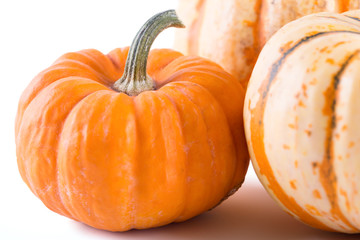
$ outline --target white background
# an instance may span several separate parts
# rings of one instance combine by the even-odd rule
[[[141,25],[154,14],[178,6],[175,0],[158,0],[144,1],[136,0],[118,1],[112,0],[94,1],[90,0],[34,1],[12,1],[0,0],[0,76],[1,80],[0,101],[0,144],[2,156],[0,171],[0,239],[142,239],[360,239],[359,235],[353,236],[323,232],[303,225],[282,211],[262,188],[250,166],[245,184],[235,195],[215,209],[186,222],[148,230],[135,230],[124,233],[114,233],[98,230],[70,220],[48,210],[29,190],[19,175],[16,162],[14,136],[14,123],[18,100],[22,92],[34,76],[49,65],[63,53],[89,48],[94,48],[106,53],[115,48],[129,45]],[[168,29],[159,36],[153,46],[157,48],[172,48],[175,31]]]

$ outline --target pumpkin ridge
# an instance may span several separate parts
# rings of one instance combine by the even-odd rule
[[[118,71],[122,69],[123,71],[124,66],[120,66],[118,62],[114,59],[114,56],[113,56],[108,53],[107,56],[116,70]],[[113,52],[115,50],[114,48]],[[119,76],[118,78],[120,78]]]
[[[182,96],[186,98],[189,103],[191,103],[193,107],[199,115],[200,117],[197,119],[201,119],[201,122],[205,129],[206,128],[207,129],[202,111],[199,108],[194,102],[188,95],[187,93],[182,90],[182,86],[186,85],[190,82],[177,82],[176,84],[172,84],[172,90],[175,91]],[[186,206],[184,206],[184,208],[175,221],[179,222],[184,221],[184,218],[189,218],[184,216],[188,215]],[[212,161],[214,161],[214,157],[209,148],[210,154]],[[207,192],[207,194],[206,198],[208,198],[211,193]],[[186,157],[188,165],[189,165],[189,162],[188,157]],[[202,210],[202,211],[206,211],[208,207],[207,207],[203,209]],[[208,144],[208,139],[206,135],[207,142]],[[189,188],[188,191],[189,193]]]
[[[185,81],[181,77],[186,76],[187,72],[181,69],[177,71],[173,75],[169,77],[169,82],[174,83],[189,83],[197,85],[200,87],[205,88],[207,92],[209,92],[212,97],[216,99],[217,102],[222,108],[229,126],[235,126],[235,124],[239,124],[234,122],[234,116],[229,114],[232,110],[227,110],[225,114],[224,107],[225,109],[228,104],[212,93],[206,86],[206,81],[204,85],[201,79],[206,79],[206,76],[209,75],[212,77],[216,77],[217,80],[221,81],[224,86],[227,86],[230,79],[233,79],[233,87],[237,86],[239,91],[245,92],[244,87],[234,79],[226,76],[226,72],[221,73],[217,68],[211,68],[211,71],[207,71],[199,70],[199,72],[197,68],[193,67],[191,72],[202,73],[201,78],[197,77],[192,77],[193,74],[190,75],[191,79],[188,76]],[[233,131],[231,131],[231,136],[234,144],[241,144],[241,142],[237,136],[242,133],[236,133]],[[243,166],[239,163],[243,163],[243,161],[237,161],[236,163],[239,168],[243,169],[247,169],[249,162],[248,162]],[[236,175],[233,180],[234,189],[241,185],[237,180]],[[237,151],[236,154],[238,160],[240,160],[243,155],[242,153]],[[244,182],[244,177],[241,177],[241,182]],[[235,171],[235,175],[236,173],[239,171]]]
[[[163,68],[159,72],[157,75],[159,75],[158,80],[162,82],[160,85],[161,86],[165,85],[165,83],[170,82],[162,79],[168,78],[173,75],[176,74],[181,71],[185,71],[189,69],[193,70],[204,69],[213,71],[218,71],[219,68],[223,71],[224,71],[222,67],[215,63],[209,61],[205,59],[200,58],[196,56],[178,56],[180,57],[174,59],[170,62]]]
[[[341,78],[341,76],[354,57],[360,53],[360,50],[358,50],[349,55],[341,65],[339,71],[335,74],[329,87],[326,91],[325,99],[324,114],[329,116],[329,118],[326,129],[325,152],[325,156],[320,166],[319,177],[331,205],[331,211],[332,215],[340,218],[347,226],[356,231],[357,229],[344,215],[339,207],[338,202],[337,193],[336,195],[337,183],[336,176],[333,167],[333,163],[334,155],[333,157],[334,145],[333,139],[334,137],[334,130],[336,127],[336,114],[337,92],[338,88]]]
[[[54,65],[60,62],[68,60],[69,61],[77,62],[81,63],[86,66],[90,69],[99,74],[103,75],[105,79],[112,79],[116,74],[116,70],[106,55],[99,51],[95,49],[86,49],[82,50],[73,52],[69,52],[63,55],[56,60],[53,64]]]
[[[42,193],[42,195],[38,193],[38,189],[33,186],[33,181],[29,180],[28,176],[30,169],[25,169],[26,174],[22,174],[27,180],[29,184],[38,197],[43,201],[47,203],[46,206],[54,211],[59,213],[63,215],[66,215],[68,211],[65,207],[59,210],[58,206],[54,207],[52,206],[48,199],[48,195]],[[65,85],[66,84],[71,85],[67,81],[75,82],[80,86],[93,86],[90,88],[98,88],[103,86],[97,83],[95,84],[91,82],[87,82],[87,79],[82,82],[78,79],[64,79],[54,82],[48,86],[54,90],[60,85]],[[37,102],[32,102],[32,104],[27,107],[24,112],[23,116],[27,116],[27,112],[32,110],[31,107]],[[57,153],[54,153],[52,157],[54,158],[52,162],[54,167],[57,165]],[[33,100],[38,101],[40,100],[37,98],[43,98],[46,92],[42,92],[42,93],[37,95]],[[54,128],[60,133],[62,127],[63,121],[61,124],[57,124]],[[20,119],[19,134],[23,133],[21,130],[24,122],[23,119]],[[79,94],[81,96],[82,93],[86,95],[86,89],[80,88],[81,90]],[[16,139],[17,144],[24,144],[20,140]],[[47,110],[52,109],[47,106],[46,108]],[[41,120],[45,123],[47,123],[46,120]],[[44,176],[37,176],[38,179]],[[59,185],[52,185],[57,188]],[[57,180],[54,176],[53,180]],[[70,214],[69,213],[69,217],[72,218]],[[55,173],[57,175],[57,169]],[[55,181],[54,184],[58,184]],[[74,89],[73,85],[71,88]],[[73,109],[71,108],[69,112]],[[18,134],[17,138],[20,136]],[[84,97],[80,97],[81,99]],[[48,90],[51,91],[51,89]],[[59,194],[56,195],[59,196]],[[30,143],[25,143],[28,144]]]
[[[136,219],[137,212],[136,211],[137,196],[136,194],[137,190],[137,186],[138,182],[136,177],[133,181],[135,182],[134,185],[133,190],[129,192],[129,201],[132,205],[132,207],[129,207],[129,213],[130,221],[129,219],[130,224],[129,229],[133,229],[137,226]],[[137,143],[142,142],[142,141],[140,137],[141,135],[139,132],[139,120],[137,120],[141,117],[136,106],[135,99],[137,98],[131,97],[132,109],[133,109],[135,128],[134,126],[135,131],[134,135],[136,136],[135,140],[135,144],[136,146],[140,145]],[[141,148],[136,147],[137,150],[135,151],[133,160],[131,164],[131,171],[133,176],[137,176],[137,164],[139,161],[141,154]]]
[[[189,171],[190,165],[192,164],[189,159],[188,153],[186,153],[186,162],[187,172],[185,181],[186,183],[186,190],[187,196],[189,196],[191,200],[189,198],[185,198],[186,203],[184,207],[177,217],[175,218],[174,222],[181,222],[189,218],[195,217],[193,216],[199,214],[197,213],[206,211],[208,207],[202,207],[199,212],[199,207],[194,208],[196,211],[194,215],[194,210],[189,212],[189,204],[194,205],[193,199],[191,199],[191,190],[194,190],[192,184],[187,182],[189,177],[191,177]],[[186,82],[184,83],[171,83],[165,86],[162,92],[166,92],[167,94],[171,94],[172,92],[176,93],[179,100],[182,96],[186,100],[187,104],[191,104],[192,109],[197,115],[197,123],[201,117],[201,123],[204,129],[206,126],[202,113],[197,105],[191,99],[187,94],[182,91],[183,86],[189,84]],[[204,193],[207,195],[202,194],[207,201],[207,204],[209,204],[209,197],[212,193],[208,191]],[[183,108],[185,109],[179,110],[185,113],[187,108]],[[174,101],[177,106],[179,104],[175,101]],[[210,152],[210,155],[212,159],[213,158]],[[205,137],[205,138],[207,142],[207,137]],[[184,142],[186,141],[184,138]],[[209,181],[209,179],[206,180]],[[188,143],[190,142],[185,142]],[[186,147],[189,148],[191,147]]]
[[[33,98],[29,101],[28,102],[26,107],[23,108],[25,109],[23,113],[27,110],[26,109],[37,96],[42,92],[53,85],[53,84],[57,84],[60,81],[64,81],[73,80],[74,78],[77,79],[86,81],[90,81],[95,84],[98,84],[103,87],[108,87],[102,84],[97,81],[90,78],[75,76],[65,76],[67,77],[62,77],[52,82],[45,86],[44,85],[41,89],[40,88],[36,94],[33,94]]]
[[[233,186],[233,182],[235,178],[236,174],[235,168],[236,169],[237,169],[238,159],[238,153],[235,149],[235,138],[228,127],[227,127],[229,131],[229,135],[231,138],[231,144],[234,151],[236,161],[234,162],[234,166],[233,175],[231,179],[231,181],[229,181],[228,186],[226,190],[224,190],[224,193],[227,199],[230,195],[228,194],[236,192],[233,190],[238,187],[237,186]],[[203,91],[207,93],[208,97],[212,99],[214,103],[214,104],[218,105],[218,108],[221,109],[221,113],[218,114],[222,114],[227,124],[227,126],[230,126],[229,119],[228,117],[223,110],[222,111],[221,105],[216,97],[207,89],[201,85],[197,83],[193,82],[190,82],[190,86],[191,85],[195,86]],[[194,104],[199,110],[201,114],[207,132],[208,134],[208,126],[205,121],[204,118],[203,112],[199,107],[198,105],[194,103]],[[185,96],[193,103],[192,99],[191,98],[183,89],[177,86],[174,87],[179,88],[179,91]],[[212,158],[213,163],[215,161],[215,157],[212,149],[213,149],[210,142],[208,140],[208,144]],[[217,205],[221,203],[222,199],[217,203],[216,202],[215,206],[211,206],[208,210],[210,210],[216,206]],[[215,177],[216,175],[215,173],[216,171],[214,163],[212,167],[214,174]],[[189,84],[185,84],[183,83],[180,85],[189,85]],[[213,184],[214,186],[214,182],[212,182]]]
[[[217,97],[212,94],[209,90],[202,85],[196,82],[190,81],[177,81],[182,85],[187,85],[189,84],[197,87],[208,93],[209,97],[211,97],[213,100],[222,110],[223,115],[226,120],[228,126],[232,126],[230,119],[230,118],[223,110],[222,105],[219,101]],[[245,179],[243,178],[240,183],[236,181],[235,182],[236,178],[237,171],[233,170],[233,176],[228,188],[226,191],[226,193],[222,199],[214,206],[209,209],[210,210],[221,204],[222,202],[228,198],[233,194],[240,188],[243,183]],[[235,150],[236,160],[234,165],[235,165],[234,169],[238,169],[238,165],[240,162],[240,157],[239,152]],[[232,145],[234,145],[234,150],[235,148],[236,138],[235,133],[234,135],[232,131],[230,131],[231,141],[232,139]],[[224,77],[214,74],[217,78],[225,81]],[[202,72],[202,74],[209,74],[209,72]],[[241,84],[238,85],[243,89]]]
[[[183,88],[179,87],[179,85],[178,85],[174,87],[177,88],[179,92],[183,94],[194,106],[200,114],[201,117],[200,118],[206,130],[206,134],[207,144],[211,157],[211,167],[213,175],[214,176],[216,176],[215,172],[215,164],[214,166],[215,159],[215,155],[212,147],[208,137],[208,125],[205,120],[204,114],[202,109],[197,105]],[[203,90],[207,91],[210,96],[212,97],[210,93],[205,89],[197,84],[195,84]],[[212,189],[214,186],[214,178],[212,182],[211,180]],[[212,206],[210,206],[207,210],[212,208]],[[187,85],[189,84],[185,84],[183,85]],[[215,98],[214,100],[217,102]]]
[[[61,64],[68,62],[74,62],[76,61],[70,60],[64,60],[53,65],[46,70],[50,70],[46,72],[49,72],[59,70],[70,70],[87,71],[88,74],[92,76],[90,77],[83,77],[84,78],[90,79],[95,81],[95,80],[91,78],[92,77],[98,77],[96,72],[92,71],[87,65],[83,64],[81,65],[85,67],[86,68],[82,68],[75,66],[64,66]],[[69,75],[69,76],[58,78],[60,79],[55,80],[55,81],[59,80],[63,78],[70,77],[80,77],[82,76],[73,75]],[[82,64],[79,62],[75,62],[78,64]],[[97,82],[99,83],[99,81],[96,81]]]
[[[119,182],[125,179],[130,182],[128,183],[126,192],[121,194],[117,193],[115,202],[118,207],[126,206],[119,214],[114,213],[113,217],[114,221],[112,227],[116,226],[119,222],[123,222],[122,231],[132,229],[137,227],[135,218],[136,212],[136,202],[134,196],[136,196],[137,178],[131,176],[136,176],[136,169],[138,158],[138,127],[134,104],[134,99],[123,93],[119,93],[111,91],[112,97],[107,100],[109,106],[104,108],[101,116],[107,118],[107,130],[113,137],[104,145],[111,146],[116,142],[117,148],[119,150],[115,150],[110,147],[108,152],[110,161],[109,164],[113,168],[107,169],[109,178],[110,179],[114,180],[105,184],[109,187],[109,191],[114,192],[118,191]],[[131,119],[132,125],[130,131],[124,126],[119,127],[119,116],[126,117],[127,120]],[[118,154],[125,155],[121,147],[128,147],[131,145],[135,150],[131,151],[130,159],[120,159]],[[124,220],[117,217],[120,215],[126,216]],[[101,105],[102,100],[96,100],[97,104]],[[119,134],[119,130],[124,132],[123,134]],[[115,229],[112,231],[119,231],[119,229]],[[131,143],[127,142],[131,138]],[[121,171],[122,175],[118,175]],[[120,160],[121,164],[117,163]],[[125,105],[124,109],[121,107]],[[129,110],[124,111],[125,108]],[[99,120],[101,119],[99,115]]]
[[[130,97],[133,101],[138,132],[137,136],[138,142],[148,145],[154,144],[150,142],[158,132],[158,130],[153,130],[155,122],[161,129],[161,108],[156,106],[161,104],[156,95],[157,92],[153,91],[143,91],[139,95]],[[147,228],[148,223],[147,220],[147,216],[137,216],[137,211],[142,212],[141,204],[137,207],[137,203],[144,203],[144,206],[149,206],[151,205],[148,192],[145,196],[141,194],[142,190],[146,187],[148,191],[153,186],[143,186],[149,183],[142,177],[137,177],[136,180],[135,189],[132,193],[132,200],[135,204],[131,216],[133,224],[133,228],[140,229]],[[145,168],[144,162],[149,166],[149,155],[159,151],[154,151],[155,148],[159,150],[158,146],[161,145],[163,150],[165,145],[162,134],[158,134],[156,137],[156,141],[157,145],[151,147],[154,152],[147,152],[148,147],[139,147],[137,151],[137,156],[133,165],[134,176],[138,176],[145,175],[149,176],[152,172],[152,168]],[[147,115],[147,110],[151,111],[151,116]],[[165,158],[160,158],[161,161]],[[144,101],[146,104],[144,107]]]
[[[215,63],[211,62],[211,63],[207,60],[202,59],[198,57],[190,56],[181,56],[175,59],[164,68],[161,73],[161,78],[166,80],[162,80],[161,84],[158,85],[158,89],[159,89],[169,83],[176,82],[189,82],[196,83],[191,80],[193,79],[196,81],[197,78],[190,78],[183,80],[182,76],[188,73],[192,76],[200,73],[203,74],[210,75],[217,78],[217,80],[220,80],[226,84],[231,79],[235,83],[236,81],[229,73],[225,72],[223,68],[219,65]],[[243,91],[245,87],[241,84],[239,84]],[[191,72],[189,73],[188,69],[191,69]],[[175,80],[179,78],[181,80]]]
[[[78,51],[77,53],[84,56],[89,59],[96,64],[96,65],[98,69],[92,68],[91,66],[89,67],[104,76],[106,80],[110,80],[109,84],[113,83],[113,81],[117,80],[116,72],[116,70],[110,59],[104,54],[94,49],[85,49],[87,50]],[[102,58],[101,60],[97,60],[89,51],[94,51],[99,54]]]
[[[169,49],[152,49],[149,53],[147,65],[147,74],[152,78],[155,83],[155,89],[158,89],[158,86],[162,84],[160,83],[164,80],[161,77],[164,71],[166,73],[167,66],[177,59],[183,56],[180,52]]]
[[[165,160],[165,165],[168,159],[167,155],[167,151],[168,151],[166,146],[165,135],[167,134],[165,129],[164,128],[163,124],[161,124],[163,114],[168,110],[168,105],[167,107],[165,102],[164,104],[164,101],[160,95],[156,92],[155,94],[151,94],[153,98],[157,99],[158,103],[160,107],[158,109],[159,113],[158,114],[160,122],[160,131],[159,138],[161,139],[162,147],[164,151],[163,153],[165,156],[166,162]],[[167,168],[165,166],[164,168],[164,175],[167,176],[167,171],[166,173]],[[170,182],[168,180],[166,176],[165,180],[167,184],[166,185]],[[158,139],[157,140],[158,142]]]
[[[58,84],[59,81],[73,81],[75,77],[77,80],[86,81],[90,81],[94,84],[97,84],[102,87],[106,87],[105,86],[89,78],[74,76],[67,76],[69,77],[60,78],[52,82],[39,90],[36,94],[32,94],[33,96],[33,98],[24,106],[23,107],[21,115],[19,115],[15,118],[19,118],[18,119],[17,125],[18,124],[16,136],[17,136],[22,124],[22,119],[29,106],[36,98],[36,97],[40,95],[43,90],[45,90],[55,84]]]
[[[67,63],[74,63],[79,65],[79,70],[82,70],[81,67],[85,68],[86,71],[88,71],[94,75],[95,75],[98,80],[97,82],[98,82],[104,85],[109,85],[112,83],[110,78],[105,75],[101,72],[96,70],[89,65],[81,61],[73,59],[62,59],[58,61],[53,65],[54,67],[60,65],[64,64],[66,66],[61,66],[64,68],[70,68],[67,66]],[[78,68],[74,66],[73,68]]]
[[[183,198],[184,200],[183,209],[180,211],[179,212],[178,216],[173,220],[174,222],[181,221],[181,216],[185,213],[186,209],[187,201],[187,196],[189,193],[189,189],[188,185],[186,181],[188,180],[184,179],[183,178],[184,182]],[[173,97],[168,92],[164,91],[158,91],[158,94],[160,94],[167,98],[172,104],[177,113],[180,123],[182,126],[183,120],[179,113],[179,107],[178,107],[176,102]],[[185,153],[185,155],[184,160],[185,158],[184,165],[184,176],[187,176],[188,174],[188,169],[189,163],[187,153]],[[181,135],[182,143],[185,143],[184,133],[183,131],[183,127],[181,126]],[[173,90],[177,91],[175,87]]]
[[[72,108],[67,114],[64,118],[61,124],[61,126],[59,130],[58,140],[59,138],[59,140],[56,147],[57,150],[55,164],[55,175],[57,190],[57,194],[62,205],[64,210],[67,212],[67,217],[69,217],[77,221],[81,220],[80,219],[74,216],[74,215],[68,207],[64,204],[64,200],[61,194],[60,195],[59,172],[58,165],[59,165],[58,161],[59,159],[58,154],[59,154],[58,150],[61,143],[61,137],[63,132],[63,128],[65,123],[70,115],[76,107],[78,105],[85,99],[89,96],[99,91],[107,91],[105,90],[99,90],[94,92],[93,92],[86,95],[79,100]],[[90,79],[88,79],[91,81],[94,81]],[[97,83],[95,80],[94,83]]]
[[[179,132],[181,136],[181,142],[185,144],[185,139],[183,133],[183,128],[182,126],[183,122],[179,113],[179,109],[175,100],[171,97],[164,91],[158,91],[153,95],[161,102],[162,106],[161,112],[162,111],[167,111],[167,110],[169,106],[164,104],[164,102],[163,98],[168,100],[170,102],[173,109],[177,114],[176,115],[177,120],[179,125]],[[182,205],[182,209],[178,211],[178,215],[177,213],[171,222],[170,220],[168,223],[175,222],[180,218],[187,209],[187,201],[186,194],[188,191],[188,185],[186,182],[186,178],[182,178],[182,179],[178,177],[178,181],[179,180],[183,181],[183,189],[181,189],[182,194],[181,198],[182,198],[181,202],[183,203]],[[168,160],[167,151],[169,151],[166,146],[166,142],[164,138],[165,135],[166,137],[166,131],[164,131],[164,129],[162,125],[161,126],[161,132],[162,132],[161,136],[163,139],[163,143],[166,157]],[[183,151],[183,156],[184,162],[183,160],[184,170],[184,176],[187,176],[187,172],[188,162],[187,154]],[[165,168],[165,176],[166,174],[166,170],[169,168]]]
[[[61,124],[61,125],[58,137],[59,140],[56,146],[57,151],[55,163],[55,168],[56,170],[55,175],[58,196],[61,203],[64,208],[67,212],[67,216],[77,221],[81,221],[81,218],[77,217],[77,214],[76,214],[64,204],[64,200],[60,190],[60,186],[59,182],[60,182],[59,178],[60,174],[58,166],[59,166],[59,152],[58,150],[61,143],[61,138],[63,131],[64,127],[63,129],[65,123],[69,117],[76,107],[78,105],[85,99],[89,97],[94,94],[98,93],[100,91],[109,91],[104,89],[100,89],[100,90],[95,91],[86,95],[79,100],[71,109],[67,114],[63,120]],[[88,79],[92,82],[93,80]],[[94,81],[94,83],[98,83],[96,82]]]
[[[124,104],[124,102],[127,102],[126,106],[130,107],[131,109],[126,115],[127,117],[132,119],[135,125],[130,133],[125,130],[125,141],[130,138],[133,139],[132,144],[136,146],[138,142],[137,139],[138,134],[137,133],[137,120],[135,116],[135,112],[134,107],[133,100],[134,99],[123,93],[119,93],[111,91],[113,97],[108,100],[110,106],[106,107],[101,115],[109,118],[108,123],[109,133],[114,135],[119,133],[115,133],[113,125],[118,125],[118,121],[115,121],[114,119],[116,115],[125,115],[121,108]],[[136,178],[131,180],[133,184],[128,185],[129,189],[127,193],[120,196],[116,199],[122,199],[120,198],[127,194],[127,207],[125,212],[124,210],[126,216],[131,216],[127,219],[126,228],[131,229],[135,227],[134,220],[136,206],[134,200],[132,199],[134,195],[134,190],[137,183]],[[116,180],[122,177],[116,175],[115,177],[114,174],[118,171],[112,171],[116,167],[112,167],[108,173],[114,181],[107,183],[111,192],[117,189]],[[127,171],[127,179],[130,176],[134,176],[134,169],[136,165],[134,163],[137,158],[137,151],[134,151],[132,161],[127,161],[130,166],[130,170]],[[109,158],[112,159],[110,163],[112,165],[114,160],[118,155],[120,153],[113,150],[109,150]],[[118,142],[120,138],[114,138],[114,141],[108,140],[108,145],[112,145],[113,141]],[[117,222],[122,221],[115,215],[116,220]],[[117,205],[121,206],[121,203],[117,203]],[[136,136],[134,139],[131,137]],[[118,113],[113,113],[116,111]]]
[[[128,53],[130,47],[125,47],[121,48],[116,48],[107,53],[106,55],[109,59],[113,65],[114,69],[117,71],[117,75],[116,77],[117,79],[120,78],[124,71],[125,63]]]
[[[86,204],[79,208],[74,204],[79,204],[74,200],[79,194],[77,193],[72,193],[70,185],[74,185],[75,178],[69,183],[69,176],[67,176],[66,172],[71,172],[72,175],[78,173],[82,181],[87,180],[86,176],[78,172],[78,169],[84,169],[84,161],[77,161],[77,165],[72,169],[61,167],[60,168],[59,172],[64,171],[63,173],[58,175],[58,182],[64,181],[62,188],[64,189],[60,193],[61,197],[67,199],[67,206],[66,206],[72,217],[78,219],[82,222],[88,223],[90,226],[92,222],[92,226],[96,225],[101,224],[103,214],[100,210],[100,216],[96,220],[94,216],[97,212],[96,209],[97,207],[95,203],[92,207]],[[67,120],[64,125],[68,123],[70,116],[73,117],[75,111],[79,111],[79,106],[84,104],[84,101],[88,101],[89,98],[94,102],[99,102],[100,97],[104,101],[105,98],[107,102],[110,102],[110,99],[114,99],[117,94],[113,92],[108,90],[99,90],[88,95],[76,104],[76,107],[72,108],[71,113],[69,113],[66,119]],[[92,136],[92,134],[87,134],[92,131],[94,126],[89,124],[95,124],[89,121],[86,126],[81,128],[80,130],[87,133],[83,137],[82,135],[77,145],[81,147],[77,153],[78,155],[78,159],[82,159],[84,156],[88,155],[85,150],[89,148],[89,141],[88,136]],[[58,166],[64,166],[59,161],[61,158],[67,161],[74,160],[65,155],[63,157],[62,154],[64,154],[64,147],[66,144],[61,140],[64,138],[60,138],[58,146],[63,145],[61,151],[58,152]],[[83,203],[88,203],[88,200],[92,198],[89,196],[81,196],[85,192],[90,193],[88,184],[86,183],[81,190],[80,195],[81,199]],[[96,104],[90,109],[94,111],[87,112],[88,116],[92,116],[97,109],[98,109],[100,104]],[[62,131],[62,136],[64,136],[64,131]],[[105,111],[106,110],[109,106],[105,107]],[[62,176],[63,180],[59,178]],[[77,115],[80,112],[76,112]],[[88,120],[91,117],[87,117]],[[88,164],[94,164],[93,162]],[[69,194],[66,192],[69,191]]]
[[[76,70],[78,74],[81,70],[82,69],[74,68],[70,68],[65,66],[61,66],[53,65],[44,70],[36,76],[34,78],[30,84],[33,90],[29,91],[24,91],[20,99],[19,106],[16,119],[17,118],[15,126],[15,132],[17,136],[17,134],[20,124],[18,119],[22,119],[22,117],[26,109],[36,96],[40,94],[43,90],[51,84],[65,78],[70,77],[75,77],[87,79],[92,80],[90,77],[71,75],[64,77],[55,77],[53,81],[47,81],[48,75],[53,75],[55,71],[62,70]],[[68,71],[66,72],[70,72],[72,71]],[[100,82],[95,81],[98,83]]]

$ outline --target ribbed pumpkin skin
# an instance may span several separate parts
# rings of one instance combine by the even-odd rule
[[[312,13],[321,12],[343,12],[348,10],[360,8],[360,0],[288,0],[284,1],[276,0],[228,0],[224,1],[214,0],[179,0],[178,13],[188,28],[176,30],[175,47],[174,48],[186,54],[197,55],[207,58],[218,63],[245,85],[248,81],[252,70],[261,49],[270,36],[287,23],[298,18]]]
[[[235,79],[216,64],[198,57],[186,57],[172,50],[152,50],[148,60],[148,73],[156,83],[157,91],[146,91],[133,98],[110,88],[123,74],[128,48],[113,50],[107,56],[93,49],[63,55],[51,66],[36,77],[24,92],[20,100],[16,122],[16,143],[19,170],[23,179],[36,196],[40,198],[48,208],[58,213],[97,228],[115,231],[122,231],[134,228],[149,228],[186,220],[212,208],[242,184],[249,161],[242,120],[244,89]]]
[[[260,54],[249,82],[245,101],[244,118],[247,141],[253,165],[261,182],[272,196],[286,211],[302,221],[314,227],[334,231],[353,233],[360,232],[360,121],[360,100],[358,90],[360,86],[360,10],[342,14],[321,13],[302,18],[284,26],[267,43]]]

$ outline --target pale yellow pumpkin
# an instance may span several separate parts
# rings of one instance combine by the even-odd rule
[[[186,54],[197,55],[210,59],[218,63],[226,70],[235,76],[245,85],[248,80],[259,53],[262,47],[272,34],[285,24],[300,17],[317,12],[342,12],[360,7],[360,0],[274,0],[227,0],[223,1],[217,0],[179,0],[179,5],[177,11],[180,17],[187,27],[176,31],[175,48]]]
[[[249,82],[245,101],[244,116],[247,141],[253,165],[261,182],[275,200],[289,213],[309,225],[323,229],[351,233],[360,232],[360,94],[360,10],[339,14],[321,13],[308,16],[287,24],[270,39],[261,52]]]

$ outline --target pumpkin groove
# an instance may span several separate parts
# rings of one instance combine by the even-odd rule
[[[328,88],[324,94],[326,97],[326,102],[323,109],[324,115],[327,115],[329,117],[328,124],[326,128],[325,155],[324,159],[320,166],[320,180],[325,190],[332,207],[331,212],[334,217],[338,217],[347,225],[354,231],[356,231],[356,227],[349,222],[349,221],[343,214],[339,208],[337,197],[336,188],[337,190],[336,176],[333,169],[333,158],[334,160],[333,148],[334,130],[336,127],[336,106],[338,93],[337,92],[339,83],[342,75],[346,68],[354,57],[358,54],[360,50],[357,50],[345,59],[344,63],[342,63],[340,68],[333,78]]]
[[[360,21],[360,18],[359,18],[352,16],[348,16],[344,15],[347,17],[353,20]]]
[[[269,78],[266,85],[261,92],[262,92],[262,98],[266,98],[267,93],[268,93],[272,83],[276,76],[283,63],[286,59],[289,54],[290,54],[303,44],[310,41],[315,38],[320,37],[327,34],[340,33],[347,33],[360,34],[359,32],[347,31],[329,31],[325,32],[319,32],[309,36],[307,36],[298,41],[295,45],[285,52],[280,59],[273,64],[271,70]]]

